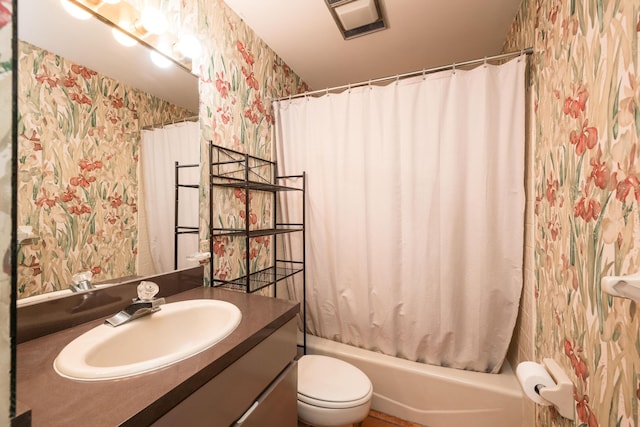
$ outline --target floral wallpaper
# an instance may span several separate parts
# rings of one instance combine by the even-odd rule
[[[2,262],[2,270],[0,270],[0,326],[0,389],[0,424],[8,425],[11,414],[14,398],[11,388],[11,338],[10,323],[12,283],[12,266],[13,254],[12,235],[13,224],[11,214],[11,208],[14,200],[12,184],[12,157],[13,147],[11,138],[12,132],[12,84],[13,68],[12,61],[13,5],[10,0],[0,0],[0,255]]]
[[[202,132],[202,159],[208,159],[209,142],[244,153],[268,160],[272,159],[274,114],[270,99],[309,90],[308,86],[221,0],[198,0],[193,6],[198,10],[200,35],[205,41],[205,58],[200,67],[200,120]],[[229,226],[244,226],[248,220],[251,227],[262,227],[268,225],[273,212],[270,194],[257,192],[246,194],[240,190],[225,190],[215,187],[213,195],[214,227]],[[250,260],[250,270],[254,272],[271,264],[272,237],[251,238],[249,249],[245,247],[244,238],[215,237],[213,242],[214,274],[215,279],[229,280],[245,274],[247,255]],[[203,250],[208,250],[210,201],[208,167],[202,167],[200,235]],[[249,217],[245,218],[245,203],[250,203]],[[212,280],[206,271],[207,284]]]
[[[569,0],[524,0],[507,41],[505,51],[534,46],[531,74],[533,119],[533,169],[534,247],[535,279],[531,290],[535,298],[535,360],[550,356],[562,365],[574,383],[576,422],[569,422],[547,407],[536,407],[536,424],[542,426],[637,426],[640,420],[640,314],[636,303],[628,299],[614,298],[601,291],[602,276],[632,274],[640,272],[640,146],[640,75],[638,69],[638,33],[640,29],[640,1]]]
[[[22,245],[18,253],[18,298],[25,297],[69,287],[73,273],[90,270],[96,282],[136,274],[138,169],[140,130],[147,125],[194,114],[183,109],[95,72],[83,66],[24,42],[19,42],[18,139],[18,224],[32,226],[37,238]]]

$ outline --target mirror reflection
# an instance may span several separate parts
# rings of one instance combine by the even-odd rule
[[[153,253],[173,246],[174,229],[173,216],[169,214],[168,228],[158,234],[164,238],[147,237],[141,223],[151,222],[158,231],[160,216],[172,211],[175,197],[173,180],[155,189],[159,177],[174,178],[174,162],[199,164],[199,140],[198,125],[190,121],[198,118],[197,78],[180,67],[160,69],[150,63],[148,51],[142,45],[125,47],[114,42],[110,27],[94,17],[84,21],[74,20],[61,8],[59,0],[19,0],[18,91],[18,221],[20,243],[18,247],[18,299],[68,288],[73,282],[73,274],[90,271],[94,283],[117,281],[121,279],[163,272],[174,268],[173,251],[161,256]],[[197,234],[193,234],[193,245],[180,251],[180,259],[197,250]],[[181,223],[197,226],[197,190],[193,190],[196,203],[188,209],[196,214],[195,223]],[[145,203],[155,208],[144,218]],[[176,146],[180,154],[191,153],[186,157],[175,157]],[[191,181],[193,177],[183,176],[182,182]],[[162,209],[161,199],[171,207]],[[161,151],[150,158],[145,157],[154,151]]]

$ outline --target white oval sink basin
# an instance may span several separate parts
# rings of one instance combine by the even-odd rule
[[[170,365],[194,355],[212,346],[230,334],[239,324],[242,316],[240,310],[234,305],[225,301],[200,299],[177,302],[160,305],[161,310],[117,327],[104,324],[91,329],[66,345],[54,361],[54,368],[61,376],[78,380],[92,381],[116,379],[139,374]]]

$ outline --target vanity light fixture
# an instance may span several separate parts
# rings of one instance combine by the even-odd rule
[[[112,34],[116,41],[124,46],[130,47],[136,45],[137,41],[132,37],[127,34],[122,30],[128,30],[131,25],[129,22],[120,22],[119,25],[120,28],[116,27],[112,27]]]
[[[186,58],[180,47],[179,42],[177,42],[173,44],[171,51],[171,58],[173,58],[178,61],[184,61]]]
[[[194,58],[198,57],[201,53],[202,49],[200,42],[197,37],[191,34],[186,34],[181,37],[177,43],[179,51],[185,56],[190,58]]]
[[[164,14],[159,10],[153,7],[148,7],[144,8],[141,12],[140,24],[150,33],[159,35],[165,33],[168,28],[168,22]]]
[[[90,7],[96,9],[98,9],[105,4],[116,4],[120,2],[120,0],[84,0],[84,4],[85,3]]]
[[[176,0],[169,3],[164,0],[154,0],[150,3],[146,0],[61,0],[63,5],[76,9],[88,17],[94,16],[112,27],[112,34],[119,43],[125,46],[132,46],[137,43],[156,50],[154,64],[163,67],[168,67],[172,62],[189,72],[194,72],[193,62],[202,50],[199,40],[192,33],[197,26],[188,23],[196,19],[189,14],[181,15],[176,28],[170,28],[168,16],[175,16],[177,4],[179,13],[182,14],[181,8],[185,7],[181,1]]]
[[[77,19],[85,20],[89,19],[92,15],[88,12],[77,5],[72,3],[68,0],[60,0],[63,7],[70,15]]]
[[[172,62],[168,58],[154,50],[150,51],[150,56],[153,63],[157,66],[161,68],[166,68],[170,66]]]
[[[381,0],[325,0],[332,16],[345,40],[347,40],[381,30],[388,28],[383,9],[381,5]]]

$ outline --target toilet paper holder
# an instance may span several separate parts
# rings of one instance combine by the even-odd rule
[[[601,287],[603,291],[613,296],[628,298],[640,303],[640,273],[622,276],[604,276],[601,280]]]
[[[575,408],[573,394],[574,385],[561,367],[554,359],[548,358],[543,358],[543,364],[555,382],[557,387],[541,387],[538,391],[541,397],[551,403],[556,409],[561,416],[570,420],[575,420]]]
[[[544,358],[542,364],[538,364],[534,362],[526,361],[519,364],[516,370],[517,375],[520,383],[526,396],[535,402],[545,406],[554,406],[556,410],[561,416],[571,420],[575,420],[575,408],[573,396],[574,386],[570,379],[556,361],[550,358]]]

